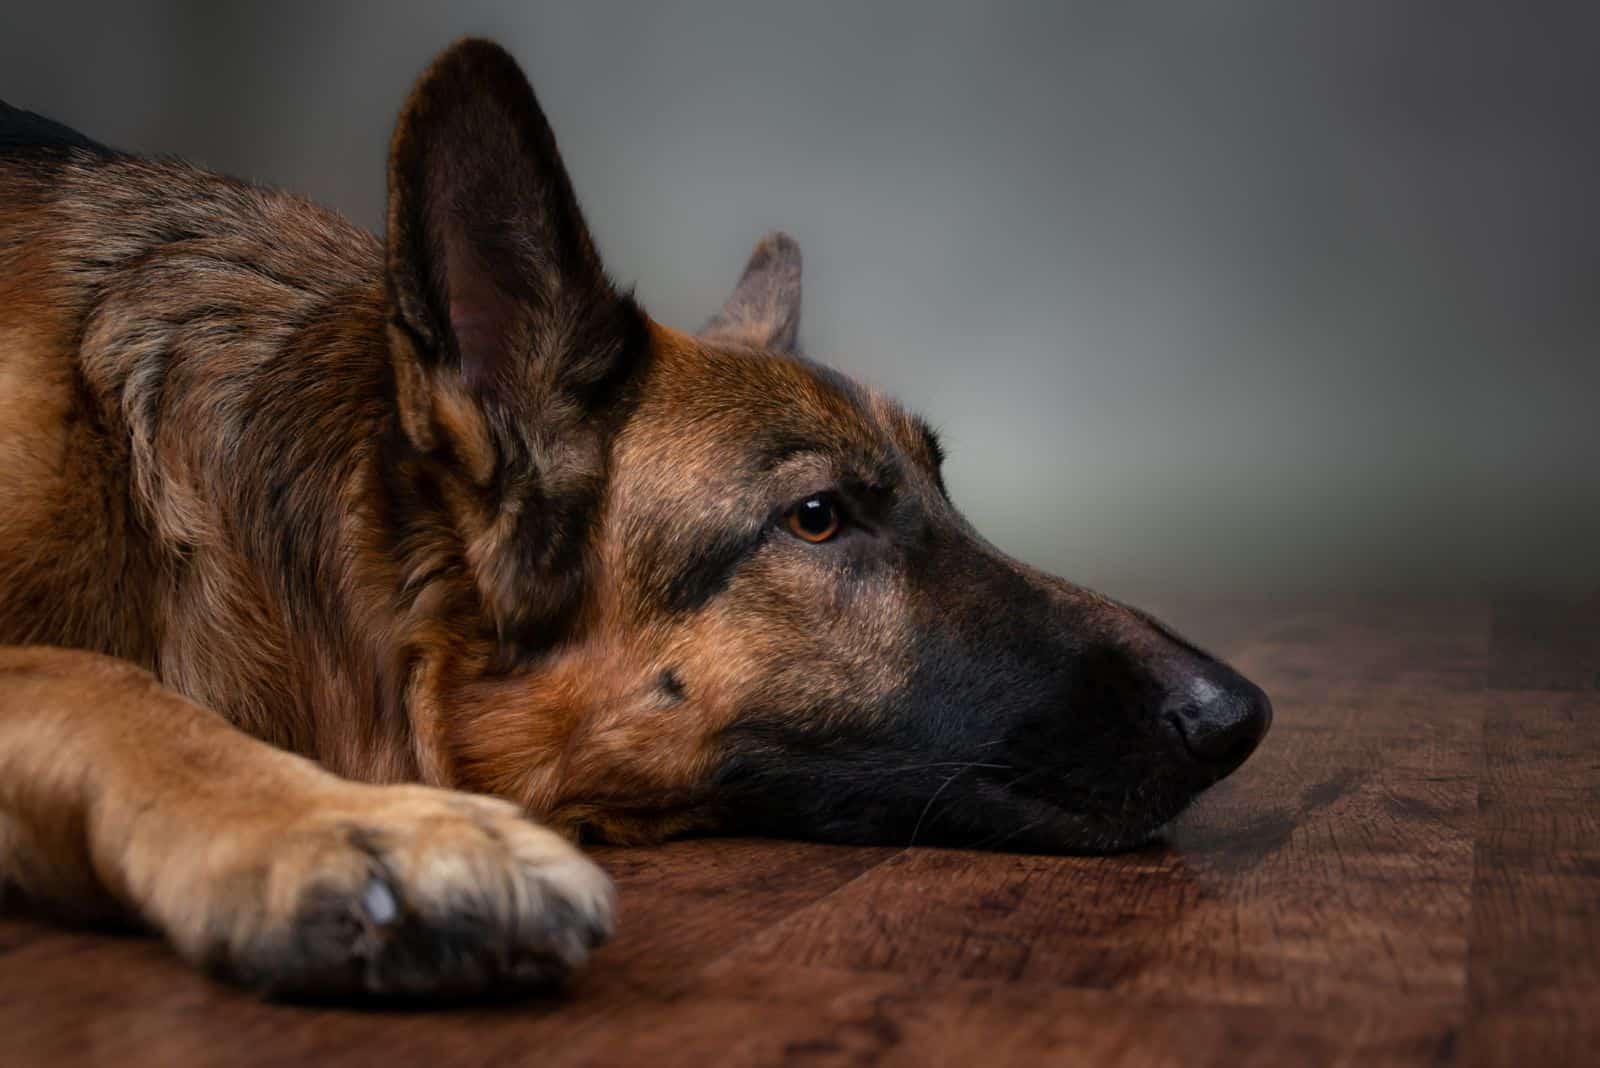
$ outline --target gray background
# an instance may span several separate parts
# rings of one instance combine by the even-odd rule
[[[307,193],[373,228],[380,224],[386,137],[408,83],[440,46],[466,32],[495,35],[520,58],[542,97],[609,265],[663,322],[691,328],[718,305],[755,237],[772,225],[794,232],[807,253],[806,347],[923,409],[947,436],[951,491],[992,539],[1030,560],[1117,593],[1255,594],[1342,589],[1593,589],[1600,581],[1600,286],[1600,5],[1350,2],[622,4],[457,3],[28,5],[8,1],[0,20],[0,96],[125,147],[174,154]]]

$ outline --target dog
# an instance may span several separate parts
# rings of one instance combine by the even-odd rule
[[[613,889],[576,842],[645,843],[687,833],[738,832],[850,842],[1107,852],[1141,844],[1255,749],[1272,716],[1262,690],[1144,614],[1008,558],[980,537],[950,502],[938,438],[919,417],[799,352],[800,251],[780,232],[762,238],[726,305],[693,336],[656,323],[606,275],[534,93],[514,60],[494,43],[466,39],[437,57],[406,100],[390,145],[386,234],[381,240],[300,199],[171,161],[137,158],[15,107],[0,110],[0,873],[9,896],[74,919],[133,918],[163,934],[186,960],[272,996],[458,996],[552,984],[613,930]]]

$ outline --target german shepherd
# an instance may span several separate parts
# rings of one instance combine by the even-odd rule
[[[552,982],[612,931],[612,888],[573,840],[643,843],[686,832],[738,831],[841,841],[1107,852],[1141,843],[1254,750],[1271,717],[1260,689],[1141,613],[1005,557],[970,528],[945,492],[938,439],[917,416],[797,352],[800,255],[782,233],[762,239],[727,304],[694,336],[660,326],[606,276],[535,96],[512,57],[493,43],[467,39],[437,58],[406,101],[392,140],[384,240],[298,198],[172,162],[123,154],[31,113],[0,107],[0,879],[15,897],[73,917],[130,916],[162,932],[186,959],[267,993],[290,996],[459,995]]]

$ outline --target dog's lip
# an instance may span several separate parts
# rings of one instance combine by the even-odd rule
[[[1178,816],[1174,816],[1151,824],[1126,827],[1105,827],[1086,832],[1080,827],[1076,832],[1057,838],[1041,826],[1013,836],[997,835],[994,844],[985,847],[998,850],[1027,851],[1066,856],[1111,856],[1140,850],[1156,842]]]
[[[1028,851],[1062,855],[1106,855],[1130,852],[1147,846],[1159,836],[1191,806],[1201,790],[1181,787],[1165,802],[1145,813],[1124,815],[1084,812],[1032,793],[1013,791],[1010,800],[1018,809],[1018,829],[1010,833],[998,832],[984,848],[1001,850]]]

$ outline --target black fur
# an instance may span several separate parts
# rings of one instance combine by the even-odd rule
[[[32,112],[17,108],[0,101],[0,153],[21,149],[41,149],[56,150],[79,149],[103,155],[115,155],[112,149],[63,124]]]
[[[668,612],[685,613],[696,611],[727,587],[739,565],[757,549],[770,533],[770,528],[763,528],[754,532],[729,530],[707,532],[700,536],[693,551],[684,554],[660,552],[661,560],[675,560],[678,565],[675,569],[653,573],[648,591]]]

